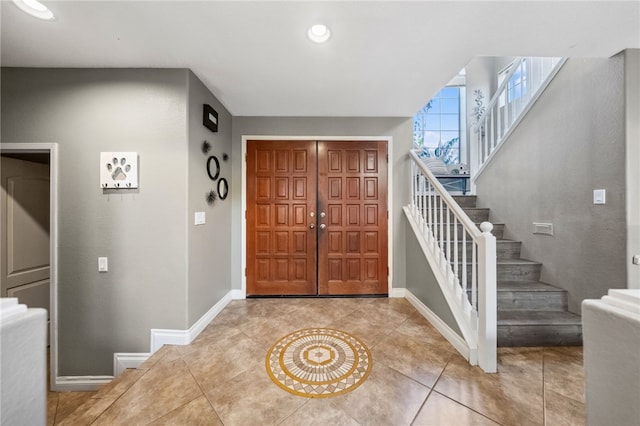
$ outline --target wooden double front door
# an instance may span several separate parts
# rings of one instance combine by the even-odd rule
[[[247,147],[247,295],[349,295],[388,294],[387,190],[387,143],[378,141],[258,141],[249,140]]]

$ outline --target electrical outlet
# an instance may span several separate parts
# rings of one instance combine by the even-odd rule
[[[593,191],[593,204],[606,204],[606,190],[604,189],[598,189]]]
[[[632,263],[635,265],[640,265],[640,255],[634,255],[632,259]]]

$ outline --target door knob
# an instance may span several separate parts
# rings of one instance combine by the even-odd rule
[[[310,229],[315,229],[315,224],[313,223],[312,222],[309,226]]]
[[[325,224],[321,224],[320,223],[319,228],[322,230],[326,229],[326,225]]]
[[[324,211],[320,213],[320,217],[323,218],[327,215],[326,214]]]

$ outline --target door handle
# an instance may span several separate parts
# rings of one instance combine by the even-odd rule
[[[320,230],[322,230],[326,229],[326,225],[324,224],[320,224],[319,226]]]
[[[309,226],[310,229],[315,229],[315,224],[313,223],[312,222]]]

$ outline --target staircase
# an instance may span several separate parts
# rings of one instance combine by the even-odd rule
[[[498,346],[571,346],[582,345],[582,336],[581,317],[567,311],[567,291],[539,281],[541,269],[540,263],[520,258],[521,242],[504,239],[504,224],[495,224],[492,232],[496,239],[497,271],[497,338]],[[489,220],[490,208],[476,208],[476,196],[453,196],[455,200],[476,224]]]

